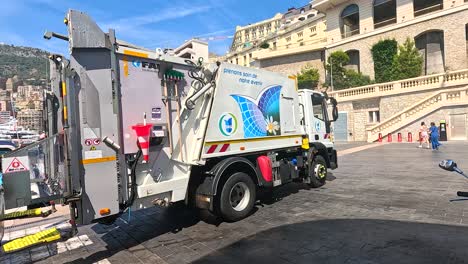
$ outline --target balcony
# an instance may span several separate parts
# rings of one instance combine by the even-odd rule
[[[395,24],[397,22],[396,18],[393,18],[383,21],[375,23],[374,24],[374,29],[375,29],[387,26],[393,24]]]
[[[468,84],[468,69],[438,74],[424,76],[408,79],[392,82],[375,84],[332,92],[329,94],[338,100],[338,102],[343,102],[368,99],[391,95],[443,88],[454,87]]]
[[[437,4],[427,7],[417,10],[414,11],[414,15],[415,17],[426,14],[436,11],[444,9],[443,8],[443,4],[441,3],[439,4]]]
[[[358,35],[360,32],[359,28],[354,30],[343,32],[341,35],[341,36],[343,39],[346,38],[356,35]]]
[[[456,71],[424,76],[392,82],[376,84],[337,91],[328,93],[340,103],[377,98],[408,93],[421,92],[431,92],[427,97],[405,109],[398,109],[396,113],[390,117],[376,124],[371,125],[367,129],[367,138],[368,142],[373,142],[377,140],[380,134],[385,135],[396,132],[430,113],[447,106],[455,106],[468,105],[468,69],[465,69]]]

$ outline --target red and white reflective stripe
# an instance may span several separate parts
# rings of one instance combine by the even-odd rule
[[[206,154],[220,153],[225,152],[229,149],[230,145],[230,144],[217,144],[209,146],[206,152]]]
[[[144,160],[147,161],[149,160],[149,151],[148,153],[149,146],[149,142],[146,141],[144,137],[138,137],[138,140],[140,147],[142,151],[143,157]]]

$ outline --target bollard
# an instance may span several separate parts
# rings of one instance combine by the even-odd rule
[[[383,134],[379,133],[378,140],[381,144],[382,141],[382,135]]]
[[[399,133],[398,132],[397,137],[398,142],[402,142],[402,135],[403,134]]]
[[[410,132],[408,132],[408,142],[412,142],[412,133]]]
[[[387,137],[387,139],[389,143],[392,142],[392,135],[390,132]]]

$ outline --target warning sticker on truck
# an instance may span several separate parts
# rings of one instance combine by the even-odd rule
[[[7,167],[3,166],[2,167],[6,168],[3,173],[9,173],[25,171],[29,171],[28,165],[29,163],[29,158],[26,156],[21,156],[23,157],[18,157],[6,158],[2,161],[3,165],[7,165],[5,166]]]

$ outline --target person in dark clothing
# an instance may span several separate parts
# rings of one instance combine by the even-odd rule
[[[434,122],[431,122],[431,126],[429,130],[430,131],[430,135],[432,147],[433,150],[438,150],[439,146],[441,146],[441,144],[439,142],[439,130],[437,126],[436,127]]]

